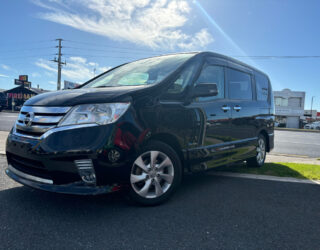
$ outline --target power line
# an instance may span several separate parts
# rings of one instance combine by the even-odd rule
[[[45,57],[52,56],[52,53],[51,55],[45,54],[47,55],[31,55],[23,56],[19,56],[15,57],[17,56],[9,57],[0,57],[1,61],[2,60],[18,59],[33,58],[40,57]]]
[[[158,55],[157,53],[149,52],[151,53],[147,52],[143,52],[127,51],[114,51],[99,49],[83,48],[76,47],[64,46],[64,48],[79,50],[88,51],[92,51],[103,52],[112,53],[129,54],[133,54],[131,53],[138,54],[146,54],[150,55],[150,54],[154,55]]]
[[[267,56],[266,55],[262,56],[241,56],[231,55],[230,57],[244,58],[259,59],[295,59],[316,58],[320,58],[320,55],[303,55],[299,56],[295,55],[289,56],[290,55],[282,56],[277,56],[273,55]]]
[[[54,47],[40,47],[36,48],[28,48],[12,49],[8,50],[6,49],[0,50],[1,54],[8,52],[12,52],[21,51],[27,52],[31,50],[40,50],[45,49],[56,48]]]
[[[28,44],[32,43],[33,44],[46,43],[55,41],[54,39],[52,40],[44,40],[32,41],[28,41],[24,40],[18,41],[15,40],[15,41],[8,42],[7,44]],[[0,42],[1,45],[3,45],[7,43]],[[6,39],[5,41],[7,41]]]
[[[131,46],[131,48],[127,47],[120,47],[112,45],[111,47],[110,45],[96,44],[98,43],[83,42],[71,40],[63,40],[67,42],[68,42],[81,44],[93,46],[103,47],[115,49],[130,50],[130,51],[134,50],[137,51],[141,51],[146,52],[146,49],[142,49],[136,48],[133,49]],[[166,51],[159,51],[159,50],[157,51],[153,50],[152,52],[160,53],[164,53]]]
[[[77,57],[77,56],[86,57],[90,58],[91,57],[109,58],[120,59],[136,59],[139,57],[122,57],[103,55],[89,55],[77,54],[73,54],[65,53],[67,54],[63,54],[65,55]]]

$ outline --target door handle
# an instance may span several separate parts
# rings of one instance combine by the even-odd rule
[[[234,106],[233,109],[238,112],[241,110],[241,107],[237,105],[238,106]]]
[[[229,111],[231,108],[228,106],[222,106],[221,109],[225,112]]]

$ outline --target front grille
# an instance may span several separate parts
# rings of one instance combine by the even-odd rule
[[[57,126],[66,113],[70,110],[71,107],[50,107],[28,106],[23,106],[18,117],[16,124],[16,131],[21,134],[38,137],[45,133],[47,131]]]
[[[22,172],[33,176],[50,179],[51,177],[47,169],[45,169],[42,163],[38,161],[26,158],[16,155],[7,152],[7,155],[8,163],[12,165],[13,167]]]

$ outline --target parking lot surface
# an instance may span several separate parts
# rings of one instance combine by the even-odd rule
[[[190,176],[186,176],[181,187],[174,197],[168,203],[155,207],[138,207],[127,203],[122,194],[113,194],[91,197],[64,195],[44,192],[20,186],[4,176],[5,160],[1,156],[0,161],[0,235],[1,249],[15,248],[24,249],[41,249],[45,248],[60,249],[90,248],[95,249],[252,249],[319,249],[320,241],[320,202],[319,197],[320,185],[297,184],[214,176],[207,174],[201,174]]]

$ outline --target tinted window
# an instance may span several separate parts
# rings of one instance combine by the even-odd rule
[[[244,72],[232,69],[228,69],[227,72],[228,80],[228,84],[229,98],[232,99],[252,100],[252,89],[251,78],[250,74],[244,73]]]
[[[201,83],[217,83],[218,95],[210,97],[199,97],[198,100],[201,101],[205,101],[217,99],[224,98],[224,69],[222,66],[206,65],[205,65],[202,70],[196,82],[196,84]]]
[[[268,80],[266,76],[260,74],[256,74],[255,76],[256,86],[257,96],[257,100],[262,101],[267,101],[268,99],[269,88],[269,84]]]
[[[182,93],[191,80],[193,75],[194,75],[194,70],[197,66],[197,64],[193,63],[184,69],[179,75],[173,84],[172,84],[168,90],[168,94],[177,94]]]

